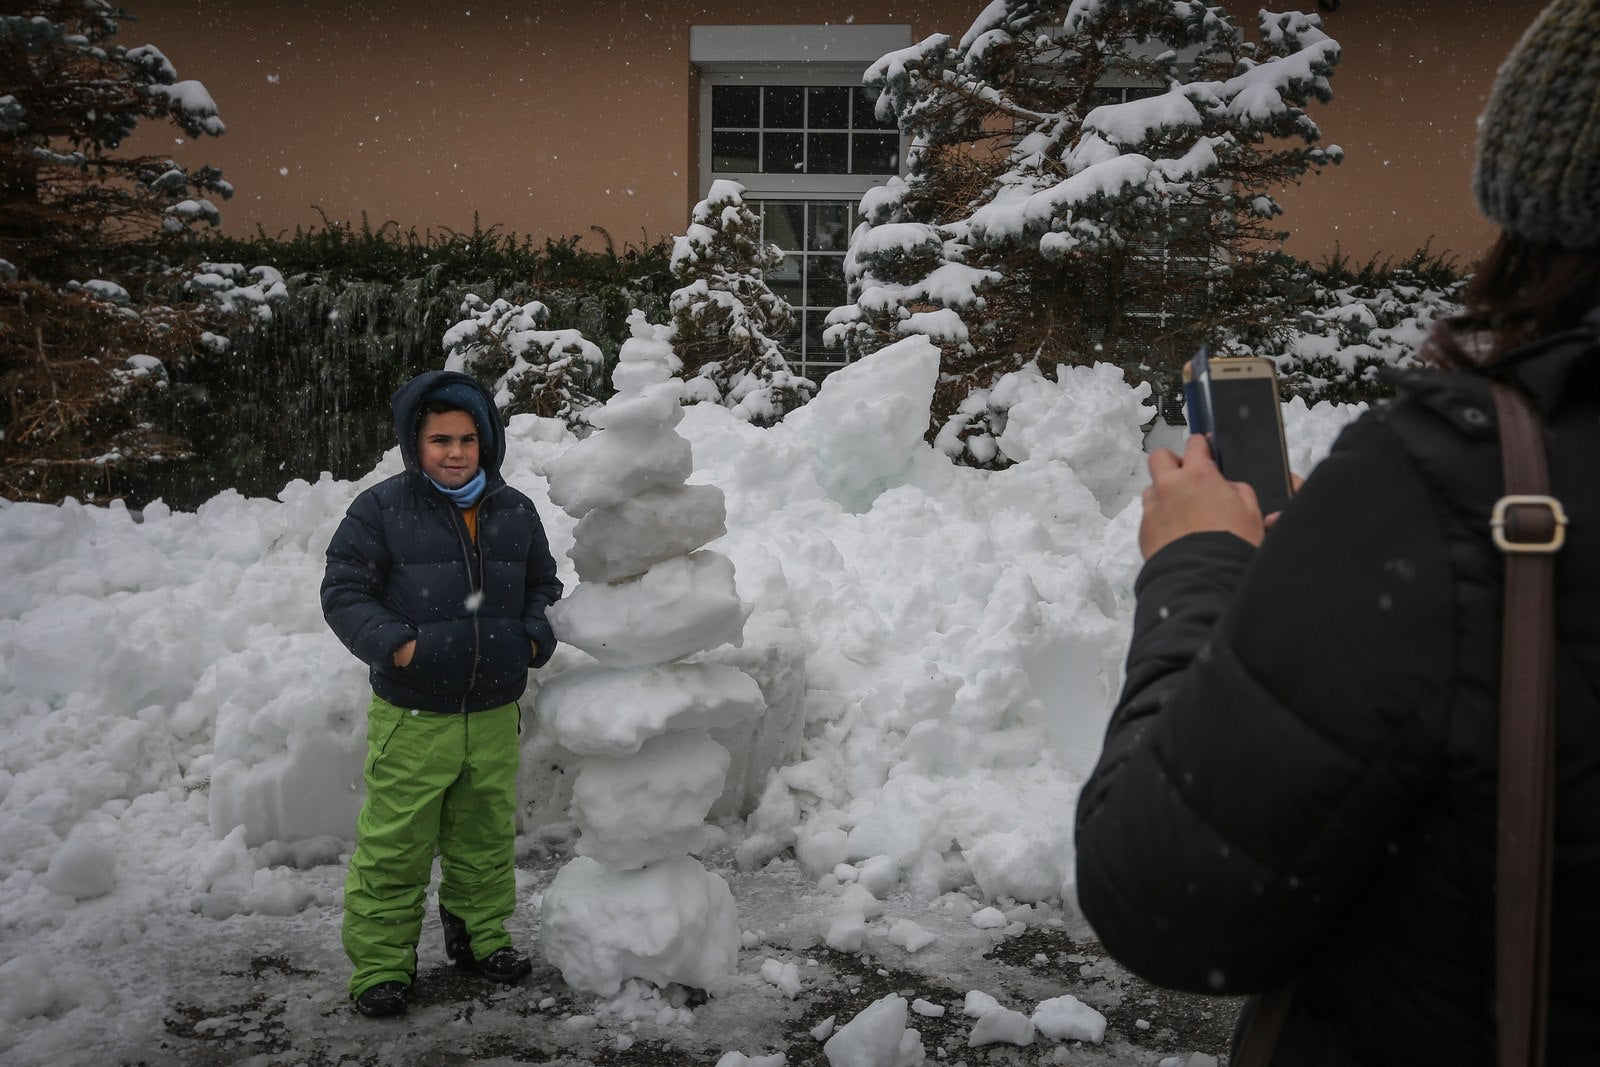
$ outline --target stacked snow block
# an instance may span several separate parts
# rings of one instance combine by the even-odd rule
[[[707,841],[706,815],[723,791],[731,755],[707,733],[761,716],[767,707],[755,679],[731,666],[682,660],[727,643],[740,647],[751,607],[738,597],[731,561],[703,546],[726,532],[723,493],[714,486],[685,484],[692,470],[690,444],[674,429],[683,416],[668,328],[651,326],[635,311],[613,378],[617,394],[590,418],[601,431],[580,442],[546,469],[551,500],[578,520],[572,556],[580,581],[573,593],[549,611],[557,638],[590,654],[598,664],[568,670],[544,686],[538,699],[541,727],[579,759],[571,811],[580,831],[575,858],[560,871],[542,898],[542,951],[571,987],[609,996],[633,978],[720,993],[735,970],[739,935],[736,910],[726,883],[691,856]]]

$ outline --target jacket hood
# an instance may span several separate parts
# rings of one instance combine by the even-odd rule
[[[498,411],[488,390],[474,378],[462,372],[440,370],[425,372],[402,385],[393,396],[392,403],[395,435],[406,469],[421,474],[417,443],[424,403],[431,398],[446,399],[464,408],[472,415],[480,436],[480,466],[491,479],[498,477],[505,453],[505,437]]]

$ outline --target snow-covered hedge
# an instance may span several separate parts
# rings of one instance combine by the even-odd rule
[[[583,425],[583,413],[597,405],[603,357],[600,349],[575,329],[545,330],[550,314],[545,304],[534,300],[519,306],[502,299],[488,303],[475,294],[467,294],[460,309],[464,319],[445,331],[446,369],[468,372],[491,385],[496,404],[505,415],[532,414],[561,419],[570,426]]]

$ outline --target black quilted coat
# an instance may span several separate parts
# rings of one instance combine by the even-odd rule
[[[1275,1065],[1487,1065],[1493,1062],[1493,875],[1502,562],[1489,537],[1488,514],[1502,490],[1497,429],[1487,381],[1471,375],[1430,371],[1408,376],[1404,394],[1351,424],[1258,551],[1227,533],[1192,534],[1155,553],[1138,577],[1136,616],[1123,693],[1077,811],[1077,881],[1081,907],[1109,953],[1158,985],[1214,994],[1260,993],[1299,976]],[[1600,346],[1588,328],[1549,339],[1503,358],[1493,371],[1522,385],[1548,424],[1553,490],[1570,513],[1569,541],[1557,561],[1558,780],[1549,1064],[1600,1063]]]
[[[396,433],[406,470],[362,492],[352,504],[330,542],[321,594],[324,616],[337,637],[368,666],[374,693],[401,707],[436,712],[474,712],[516,701],[526,689],[529,669],[547,662],[557,644],[546,617],[546,608],[560,597],[562,589],[542,524],[531,501],[500,477],[506,439],[498,427],[480,428],[480,462],[488,481],[480,501],[476,542],[471,538],[458,508],[422,475],[416,450],[421,406],[430,390],[451,380],[470,383],[482,396],[485,412],[495,412],[488,393],[469,375],[440,371],[418,377],[397,392],[393,403]],[[417,642],[412,661],[404,668],[393,665],[392,654],[413,637]],[[537,642],[539,653],[534,659],[531,642]]]

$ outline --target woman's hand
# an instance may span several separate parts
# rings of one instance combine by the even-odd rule
[[[1232,532],[1255,546],[1261,543],[1268,525],[1261,515],[1255,493],[1248,484],[1226,481],[1212,458],[1205,436],[1189,436],[1181,458],[1168,449],[1157,449],[1148,460],[1152,483],[1143,493],[1144,512],[1139,533],[1140,550],[1146,559],[1172,542],[1190,533],[1210,531]]]
[[[392,658],[394,665],[401,668],[408,666],[414,655],[416,640],[412,638],[394,652]]]

